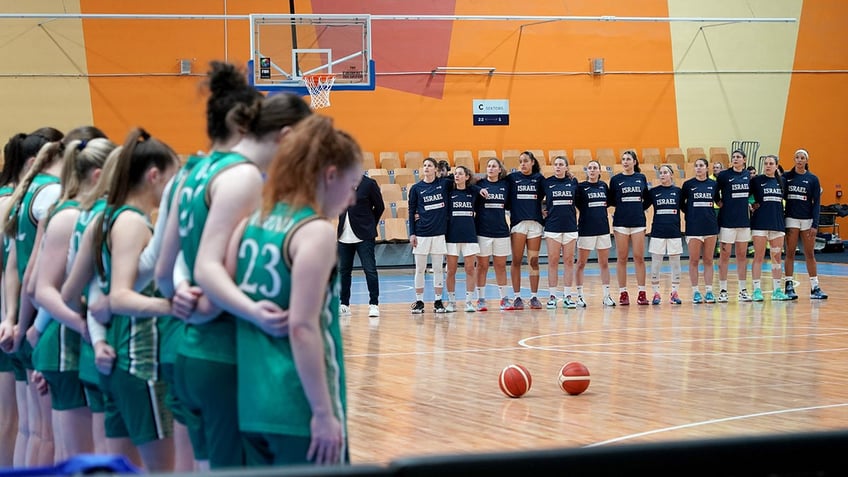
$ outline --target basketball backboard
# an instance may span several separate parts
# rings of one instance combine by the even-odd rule
[[[373,90],[375,86],[375,74],[371,48],[371,15],[313,14],[250,14],[251,39],[250,79],[256,88],[262,91],[275,92],[283,91],[306,95],[307,90],[302,77],[317,74],[335,74],[334,91],[347,90]]]

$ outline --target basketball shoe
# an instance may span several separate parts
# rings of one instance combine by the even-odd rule
[[[788,298],[790,300],[797,300],[798,296],[795,290],[794,281],[790,280],[785,283],[785,294]]]
[[[827,299],[828,295],[822,291],[823,290],[819,287],[817,286],[811,290],[811,293],[810,298],[813,299]]]
[[[699,304],[703,303],[704,300],[700,292],[701,291],[695,291],[693,297],[693,303],[695,304]]]
[[[543,307],[540,301],[537,297],[533,296],[535,297],[531,297],[529,304],[530,308],[533,309],[542,309]]]
[[[675,304],[678,305],[682,304],[682,301],[677,291],[673,291],[671,294],[670,301],[671,304]]]

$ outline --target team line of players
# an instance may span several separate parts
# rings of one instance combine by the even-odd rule
[[[600,179],[601,165],[593,160],[586,165],[587,180],[580,183],[570,171],[565,156],[553,159],[554,174],[547,178],[541,175],[539,162],[530,150],[520,154],[518,170],[508,174],[499,158],[488,160],[484,177],[475,182],[471,170],[458,165],[450,177],[439,175],[437,161],[427,157],[421,168],[422,179],[409,189],[410,236],[416,268],[414,281],[416,296],[411,313],[424,313],[424,275],[429,257],[434,266],[435,313],[457,311],[455,266],[448,269],[446,305],[442,299],[443,287],[442,258],[464,256],[466,276],[465,312],[488,311],[485,289],[490,256],[494,268],[501,310],[521,310],[526,306],[521,295],[521,267],[525,256],[529,265],[530,309],[544,308],[539,298],[539,250],[544,237],[548,253],[548,309],[556,308],[559,303],[559,261],[564,265],[561,305],[565,308],[585,307],[584,272],[592,249],[597,252],[605,306],[616,306],[610,291],[609,253],[612,247],[608,208],[614,207],[612,227],[617,253],[618,305],[631,304],[626,286],[628,253],[631,249],[637,277],[638,305],[661,304],[660,272],[663,259],[667,255],[672,269],[670,303],[682,304],[679,290],[684,236],[689,253],[689,273],[694,303],[729,302],[728,275],[730,258],[735,248],[739,301],[764,301],[761,280],[765,252],[769,249],[773,287],[770,299],[780,301],[798,299],[794,277],[794,250],[800,239],[803,244],[813,299],[828,298],[819,285],[813,248],[819,220],[821,187],[818,178],[808,170],[809,153],[802,148],[795,153],[793,168],[781,175],[776,155],[766,156],[762,175],[749,175],[743,150],[732,151],[731,166],[714,177],[708,176],[709,163],[703,158],[694,162],[695,175],[679,187],[674,184],[675,173],[669,165],[659,167],[660,182],[654,187],[640,170],[636,151],[625,151],[621,158],[623,171],[611,177],[609,185]],[[644,252],[647,221],[646,209],[654,207],[650,239],[652,299],[647,297]],[[748,292],[746,248],[753,240],[755,252],[751,269],[753,292]],[[713,290],[713,249],[720,242],[718,293]],[[511,255],[512,295],[506,285],[506,259]],[[786,255],[784,277],[781,260],[784,247],[792,252]],[[685,229],[681,229],[681,213],[685,215]],[[705,288],[702,294],[699,282],[702,274]]]

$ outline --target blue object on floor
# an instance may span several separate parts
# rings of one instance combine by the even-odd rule
[[[141,470],[135,467],[126,457],[119,455],[109,455],[81,454],[53,466],[16,469],[0,469],[0,476],[39,476],[72,475],[103,473],[140,474]]]

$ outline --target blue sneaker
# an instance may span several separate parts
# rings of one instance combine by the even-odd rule
[[[772,301],[788,301],[789,297],[784,293],[782,289],[778,288],[773,290],[771,298]]]
[[[811,293],[810,298],[813,299],[827,299],[828,295],[823,292],[820,287],[817,286],[811,290]]]
[[[753,290],[753,294],[750,299],[751,300],[746,300],[744,301],[749,301],[760,302],[764,301],[764,297],[761,288],[757,288]],[[740,291],[740,301],[742,296]]]
[[[693,303],[697,304],[701,304],[704,301],[700,291],[695,291],[693,297]]]
[[[677,291],[675,291],[671,293],[670,299],[670,303],[678,305],[682,304],[682,301]]]
[[[716,299],[712,291],[707,291],[705,294],[704,299],[705,303],[712,304],[712,303],[716,303]]]
[[[523,300],[520,297],[516,297],[513,303],[512,308],[514,310],[523,310],[524,308]]]

